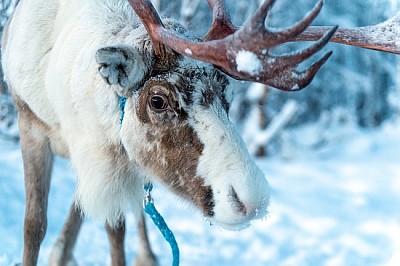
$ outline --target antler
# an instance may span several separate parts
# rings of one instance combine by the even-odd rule
[[[227,13],[225,4],[225,0],[216,0],[214,3],[214,0],[208,0],[208,3],[213,12],[213,19],[212,24],[208,32],[204,38],[203,37],[204,41],[214,40],[221,39],[225,38],[225,37],[234,33],[235,33],[239,28],[232,24],[229,13]]]
[[[364,48],[393,53],[400,54],[400,11],[394,17],[384,22],[375,25],[362,27],[350,28],[339,28],[333,36],[330,41]],[[310,27],[292,40],[297,41],[311,41],[319,39],[327,29],[327,27]]]
[[[333,27],[324,32],[319,40],[309,47],[298,51],[277,56],[270,53],[270,49],[278,45],[292,40],[307,28],[318,14],[322,7],[323,1],[319,0],[312,10],[301,20],[292,26],[283,30],[270,30],[265,27],[265,18],[276,0],[267,0],[260,6],[252,17],[239,29],[232,25],[229,15],[226,11],[224,0],[208,0],[209,4],[213,12],[213,24],[203,42],[196,42],[180,36],[175,32],[164,27],[157,13],[149,0],[127,0],[130,4],[145,26],[153,42],[155,53],[162,58],[165,54],[164,45],[181,54],[213,64],[229,75],[237,79],[259,82],[283,90],[293,91],[302,89],[309,84],[319,69],[332,53],[328,52],[307,69],[301,72],[296,69],[299,64],[319,51],[331,38],[337,27]]]

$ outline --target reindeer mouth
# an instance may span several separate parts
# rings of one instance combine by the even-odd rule
[[[225,230],[235,231],[239,231],[244,229],[248,227],[252,224],[253,221],[261,219],[261,220],[265,218],[268,212],[267,213],[266,207],[264,210],[256,208],[252,213],[248,215],[234,221],[229,222],[225,221],[220,221],[216,219],[210,219],[211,223]]]
[[[267,209],[269,198],[265,198],[260,201],[256,206],[251,204],[247,204],[239,198],[238,194],[233,186],[229,186],[229,191],[227,196],[228,204],[224,206],[227,208],[223,210],[225,214],[220,214],[216,213],[212,216],[206,219],[207,220],[219,227],[226,230],[238,231],[246,228],[250,226],[253,220],[262,219],[268,214]]]

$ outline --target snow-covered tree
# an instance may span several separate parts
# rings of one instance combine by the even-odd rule
[[[325,125],[341,123],[353,123],[363,128],[371,128],[378,127],[386,120],[399,115],[399,104],[395,96],[399,97],[398,66],[398,56],[391,54],[334,44],[329,44],[324,50],[332,49],[335,53],[322,68],[313,81],[306,89],[298,92],[289,93],[269,88],[264,88],[264,93],[256,92],[255,96],[249,94],[248,88],[242,88],[240,96],[236,97],[234,108],[233,117],[242,129],[247,139],[254,140],[274,118],[280,114],[282,109],[289,100],[297,102],[297,110],[288,124],[292,127],[322,120]],[[314,25],[338,25],[344,27],[354,27],[377,24],[384,21],[393,15],[400,7],[399,1],[384,0],[380,1],[368,0],[356,0],[352,1],[338,0],[326,0],[323,10],[314,23]],[[297,2],[294,7],[292,0],[281,0],[276,2],[267,23],[273,27],[283,27],[288,26],[299,20],[316,2],[311,0]],[[303,46],[299,44],[290,44],[276,50],[276,53],[290,51]],[[265,145],[259,144],[256,154],[266,149]],[[273,139],[269,139],[271,149],[278,144]],[[250,124],[254,124],[252,130],[247,130]],[[253,9],[252,4],[247,4],[248,9]],[[253,128],[258,123],[259,127],[258,131]],[[239,16],[235,13],[234,19],[239,20]],[[249,85],[238,84],[241,88]],[[237,7],[242,8],[239,0]],[[259,119],[265,119],[262,123]]]
[[[335,44],[329,44],[323,51],[333,50],[334,54],[319,72],[314,80],[304,91],[290,93],[282,92],[265,86],[257,87],[260,89],[248,89],[254,85],[247,83],[232,81],[236,96],[232,108],[231,117],[249,140],[253,138],[247,129],[249,125],[255,125],[262,132],[274,118],[279,115],[287,102],[296,103],[296,110],[285,123],[278,123],[282,126],[297,126],[318,121],[322,116],[325,122],[334,121],[336,123],[353,122],[361,127],[372,128],[379,126],[386,120],[399,115],[400,101],[395,98],[399,96],[399,81],[397,77],[398,59],[395,55]],[[381,22],[392,16],[400,7],[400,0],[355,0],[351,1],[343,0],[325,0],[325,5],[313,25],[337,25],[346,27],[370,25]],[[189,1],[185,0],[153,0],[154,4],[161,14],[179,20],[192,31],[199,36],[203,36],[206,32],[210,25],[212,16],[206,0]],[[291,0],[278,0],[267,20],[268,25],[274,27],[286,27],[301,19],[313,6],[317,0],[296,1],[294,5]],[[258,7],[260,0],[238,0],[236,1],[226,1],[235,25],[241,25]],[[1,20],[1,32],[9,14],[16,1],[12,0],[2,0]],[[273,51],[280,53],[300,48],[303,44],[288,44]],[[260,144],[254,150],[256,154],[267,154],[265,145]],[[6,86],[0,86],[0,93],[7,93]],[[268,138],[269,144],[274,145],[274,138]],[[279,139],[279,131],[275,130],[275,138]]]

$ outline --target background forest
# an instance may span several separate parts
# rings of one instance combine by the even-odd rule
[[[300,92],[283,92],[266,86],[231,80],[234,96],[230,117],[243,136],[251,152],[258,157],[257,162],[265,173],[271,188],[271,201],[267,217],[238,232],[225,231],[204,221],[199,213],[157,183],[153,191],[155,203],[174,233],[181,250],[181,265],[220,265],[335,266],[340,265],[365,266],[400,265],[400,137],[400,93],[399,56],[329,43],[323,51],[334,50],[333,54],[321,69],[311,84]],[[0,82],[0,265],[14,265],[21,262],[23,243],[23,221],[25,201],[23,169],[16,122],[16,112],[6,85]],[[384,21],[400,10],[400,0],[325,0],[323,9],[313,25],[336,25],[347,27],[370,25]],[[62,226],[74,194],[76,178],[66,159],[56,157],[49,199],[48,217],[49,225],[39,258],[39,265],[47,265],[49,254]],[[200,37],[210,26],[211,14],[206,0],[153,0],[154,4],[163,15],[177,19]],[[103,224],[93,219],[86,219],[73,254],[79,265],[109,265],[108,243]],[[271,27],[286,27],[300,19],[315,4],[316,0],[277,0],[267,22]],[[259,0],[226,0],[235,24],[240,25],[258,6]],[[171,254],[168,246],[155,227],[148,223],[151,243],[161,265],[171,265]],[[137,249],[137,233],[133,217],[128,215],[126,245],[128,264],[132,265]],[[0,31],[18,0],[0,0]],[[287,44],[274,51],[278,53],[300,48],[307,44]]]
[[[288,130],[282,130],[282,128],[291,129],[310,123],[319,124],[321,129],[319,137],[311,144],[317,147],[327,144],[330,127],[351,123],[361,128],[370,129],[377,128],[385,121],[399,116],[400,106],[398,71],[398,59],[395,55],[330,43],[324,51],[333,50],[334,54],[324,66],[308,88],[299,92],[287,93],[265,86],[245,82],[231,81],[235,96],[230,116],[242,133],[251,151],[256,155],[279,154],[284,146],[292,141]],[[338,25],[348,27],[370,25],[381,22],[390,17],[397,11],[400,5],[397,0],[357,0],[353,1],[337,0],[326,0],[323,10],[314,23],[316,25]],[[157,0],[153,3],[163,15],[177,19],[199,36],[204,36],[210,24],[211,14],[206,0]],[[316,2],[312,0],[296,1],[295,6],[291,0],[279,0],[275,5],[266,23],[273,27],[287,27],[300,19]],[[15,127],[16,114],[4,82],[0,87],[0,137],[17,140],[17,131]],[[259,0],[227,1],[234,24],[239,25],[257,8]],[[1,0],[1,32],[11,11],[15,5],[16,0]],[[277,49],[276,54],[301,47],[301,44],[289,44]],[[268,137],[257,139],[255,136],[262,131],[267,131]],[[275,123],[268,129],[275,117]]]

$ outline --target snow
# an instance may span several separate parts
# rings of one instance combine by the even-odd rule
[[[253,134],[246,132],[247,138],[245,140],[248,146],[249,152],[250,150],[253,155],[257,149],[257,147],[268,144],[291,120],[299,108],[299,104],[294,100],[289,99],[282,108],[281,112],[274,117],[273,117],[271,121],[268,125],[268,127],[262,130],[258,130],[257,134],[254,134],[254,128],[252,128]]]
[[[254,76],[260,73],[260,72],[263,68],[261,61],[258,59],[257,55],[249,51],[242,50],[237,53],[236,57],[237,71],[241,72],[245,72],[253,76]]]
[[[192,50],[188,48],[184,48],[186,49],[184,50],[186,54],[191,55],[192,55]]]
[[[250,227],[241,231],[225,231],[215,226],[210,226],[197,212],[160,186],[154,187],[153,196],[157,207],[174,233],[181,250],[181,265],[327,265],[400,265],[400,165],[399,161],[400,143],[398,136],[400,123],[391,121],[376,131],[360,130],[350,126],[337,127],[330,131],[325,148],[315,149],[311,148],[320,137],[317,129],[312,126],[304,127],[292,132],[293,139],[286,148],[285,156],[258,160],[259,165],[263,168],[272,188],[271,203],[266,219],[254,222]],[[21,261],[24,202],[23,172],[19,145],[0,140],[0,265],[11,265]],[[47,265],[47,258],[67,213],[74,191],[75,179],[66,159],[57,158],[54,169],[49,202],[48,221],[48,231],[41,250],[39,265]],[[89,219],[84,224],[74,253],[79,265],[110,265],[107,238],[101,222]],[[155,227],[149,224],[150,240],[161,265],[171,265],[171,255],[169,247]],[[135,226],[132,216],[128,216],[126,251],[129,265],[134,259],[137,246]]]
[[[266,89],[266,85],[259,83],[252,83],[248,88],[246,92],[246,98],[251,101],[257,101],[261,98],[262,98],[265,93]]]

